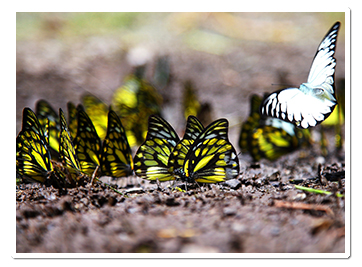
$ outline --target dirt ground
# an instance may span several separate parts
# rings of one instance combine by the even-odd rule
[[[21,184],[16,186],[16,253],[177,253],[181,252],[206,253],[345,253],[345,197],[337,197],[335,193],[345,194],[345,149],[338,150],[334,148],[334,128],[326,130],[329,154],[323,157],[318,142],[320,126],[312,132],[316,142],[310,147],[304,148],[284,156],[273,162],[266,160],[254,163],[247,153],[240,154],[240,178],[216,185],[188,186],[186,192],[171,190],[168,182],[161,184],[161,188],[154,184],[132,177],[110,182],[125,195],[120,195],[103,184],[97,184],[71,189],[61,195],[57,189],[36,184]],[[241,124],[248,116],[250,94],[276,90],[271,83],[298,84],[306,79],[311,61],[319,40],[305,47],[301,46],[296,49],[291,44],[245,41],[222,56],[195,50],[177,48],[164,50],[160,49],[156,55],[169,55],[172,76],[169,84],[161,92],[164,98],[163,115],[181,136],[185,123],[181,110],[183,82],[191,80],[198,91],[200,101],[211,105],[214,119],[226,117],[230,124],[230,140],[239,153],[237,142]],[[91,92],[109,104],[113,92],[132,68],[127,58],[128,53],[112,40],[90,39],[59,47],[50,41],[38,42],[17,42],[17,134],[20,130],[22,109],[27,105],[35,110],[35,102],[42,98],[48,100],[56,110],[61,107],[65,111],[68,100],[79,104],[81,94]],[[344,43],[337,44],[337,80],[344,79]],[[294,188],[296,184],[333,192],[329,195],[310,193]],[[155,56],[150,62],[149,78],[156,61]],[[103,181],[108,182],[108,178],[104,176]]]

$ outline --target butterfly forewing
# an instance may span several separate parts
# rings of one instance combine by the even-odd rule
[[[168,164],[169,158],[175,146],[179,141],[178,135],[169,123],[161,117],[153,115],[149,117],[148,132],[145,140],[136,153],[134,159],[134,168],[136,175],[142,178],[150,180],[157,180],[161,181],[174,180],[173,173],[168,168]]]
[[[82,172],[86,173],[87,175],[91,176],[97,167],[100,166],[101,146],[101,142],[99,137],[94,127],[92,122],[85,111],[78,107],[78,124],[77,135],[74,140],[74,145],[78,159],[80,163]]]
[[[120,120],[118,116],[115,112],[111,110],[108,114],[108,121],[107,134],[103,143],[103,149],[101,159],[101,166],[102,174],[116,178],[119,177],[123,177],[131,175],[133,172],[133,161],[131,149],[128,142],[124,129]]]
[[[59,154],[61,162],[69,169],[70,173],[75,174],[76,176],[80,174],[81,170],[81,167],[73,144],[72,141],[71,135],[68,129],[67,124],[64,113],[63,113],[62,109],[59,109],[59,113],[61,129],[60,134],[60,141]]]
[[[337,103],[336,98],[334,80],[334,76],[336,64],[336,60],[334,57],[338,32],[340,25],[338,21],[329,31],[319,46],[310,69],[307,83],[301,84],[300,88],[289,88],[277,91],[269,95],[263,102],[260,108],[261,114],[281,119],[293,123],[297,126],[304,129],[315,126],[325,120],[332,112]]]
[[[72,138],[72,140],[74,139],[77,133],[77,109],[75,105],[71,102],[69,102],[67,103],[68,117],[68,129]]]
[[[338,32],[340,26],[340,22],[336,22],[329,31],[324,38],[319,47],[317,51],[310,70],[308,78],[308,84],[314,88],[320,86],[334,96],[334,76],[336,63],[336,59],[334,57]]]
[[[60,126],[59,117],[58,115],[47,101],[43,100],[39,100],[36,105],[36,114],[38,118],[39,122],[43,129],[47,128],[48,143],[51,149],[56,152],[59,152],[59,140]],[[57,155],[53,153],[54,154],[53,156]]]
[[[86,112],[92,122],[95,129],[100,139],[102,140],[105,138],[107,130],[107,124],[108,112],[109,108],[107,104],[106,104],[96,97],[90,94],[86,94],[82,96],[82,101]]]

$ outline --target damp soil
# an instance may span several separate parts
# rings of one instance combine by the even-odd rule
[[[345,164],[336,158],[322,164],[323,158],[311,155],[310,150],[303,150],[281,158],[273,163],[262,161],[258,163],[246,164],[242,167],[240,177],[220,184],[202,185],[164,183],[160,185],[138,180],[135,176],[115,181],[105,177],[101,179],[123,194],[117,193],[102,183],[98,182],[60,192],[52,187],[36,184],[19,184],[16,190],[16,253],[97,253],[135,253],[139,252],[160,253],[216,253],[220,252],[235,253],[285,253],[343,253],[345,249],[345,199],[337,194],[344,194]],[[331,192],[331,194],[316,194],[297,189],[295,185],[320,189]]]
[[[60,192],[56,189],[38,184],[20,184],[16,186],[16,253],[177,253],[181,252],[202,253],[345,253],[345,198],[340,196],[345,194],[345,154],[344,146],[339,150],[334,147],[335,128],[325,129],[329,143],[328,154],[323,154],[318,141],[320,126],[313,130],[314,142],[312,146],[290,153],[273,162],[264,159],[255,163],[247,153],[239,154],[240,174],[238,178],[220,184],[202,185],[164,182],[158,185],[133,177],[111,180],[107,177],[101,177],[102,181],[110,184],[122,194],[117,193],[103,183],[98,182]],[[178,49],[162,50],[170,57],[171,77],[168,86],[161,91],[164,99],[163,114],[181,136],[185,123],[181,109],[183,83],[188,80],[192,81],[202,103],[209,103],[212,108],[212,119],[227,118],[230,124],[230,140],[239,153],[237,142],[242,120],[246,120],[249,112],[249,99],[251,94],[276,90],[272,83],[300,83],[305,80],[317,44],[296,48],[278,43],[268,44],[245,42],[240,46],[232,49],[224,57],[203,52]],[[53,43],[17,42],[17,132],[20,131],[22,110],[26,105],[34,109],[37,99],[47,99],[55,109],[61,108],[65,111],[68,100],[78,104],[83,93],[90,92],[109,104],[114,90],[122,84],[122,80],[133,68],[127,61],[127,53],[108,42],[93,39],[68,47],[55,47]],[[344,54],[338,52],[338,64],[337,79],[343,78]],[[331,194],[318,194],[296,189],[296,185],[329,191]],[[152,78],[152,70],[147,75]],[[342,43],[338,49],[343,49]]]

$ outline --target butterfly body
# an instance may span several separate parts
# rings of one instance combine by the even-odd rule
[[[334,76],[336,64],[336,60],[334,57],[338,32],[340,24],[338,21],[332,27],[319,46],[310,70],[307,82],[301,84],[299,88],[289,88],[277,91],[269,95],[263,102],[260,108],[260,114],[273,117],[293,123],[297,126],[304,129],[315,126],[325,120],[332,112],[337,103],[334,83],[335,79]]]

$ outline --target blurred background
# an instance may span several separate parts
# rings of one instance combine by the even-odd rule
[[[46,99],[57,112],[59,108],[66,110],[68,100],[78,104],[85,93],[90,93],[110,105],[114,91],[124,84],[125,77],[134,71],[136,66],[145,65],[144,77],[153,85],[162,97],[162,115],[182,137],[185,126],[183,99],[190,85],[197,100],[204,108],[202,116],[209,120],[213,120],[223,117],[228,119],[230,124],[230,140],[238,152],[237,143],[241,125],[249,115],[250,94],[259,94],[293,86],[297,87],[307,80],[309,69],[318,46],[324,36],[333,24],[339,20],[342,24],[337,43],[336,60],[337,58],[336,81],[343,81],[345,74],[345,13],[192,13],[17,13],[16,18],[16,69],[17,73],[16,110],[16,134],[21,130],[22,109],[27,106],[35,110],[35,104],[40,99]]]

